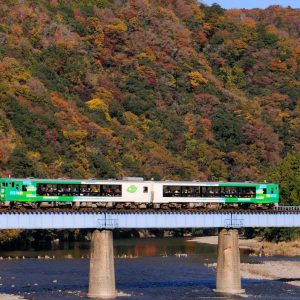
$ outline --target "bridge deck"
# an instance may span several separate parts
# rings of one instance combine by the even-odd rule
[[[100,212],[96,213],[88,212],[30,212],[26,213],[20,212],[6,213],[0,213],[0,229],[52,229],[93,228],[144,228],[213,228],[230,227],[234,228],[249,227],[300,227],[300,211],[275,211],[273,212],[183,212],[138,212],[134,213],[130,212]]]

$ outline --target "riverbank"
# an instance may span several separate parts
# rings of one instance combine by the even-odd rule
[[[274,256],[300,256],[300,239],[294,240],[296,241],[284,242],[274,243],[270,242],[262,241],[258,239],[239,239],[239,245],[240,249],[248,249],[252,251],[252,256],[267,256],[265,257]],[[218,245],[218,236],[209,236],[205,237],[198,237],[188,240],[193,242],[210,244],[214,245]]]
[[[241,263],[241,274],[242,278],[253,279],[260,279],[279,280],[295,286],[300,286],[300,261],[267,261],[259,264],[255,264]]]
[[[300,261],[264,261],[266,262],[254,263],[241,263],[240,265],[241,277],[245,279],[272,280],[276,280],[290,284],[296,286],[300,286]],[[206,265],[209,267],[216,269],[218,263],[214,263]]]
[[[3,300],[18,300],[23,299],[25,298],[16,295],[6,294],[0,294],[0,299]]]
[[[257,263],[241,263],[241,274],[242,278],[251,279],[278,280],[296,286],[300,286],[300,261],[265,261]],[[286,256],[284,257],[300,256],[300,240],[289,242],[274,243],[262,241],[255,239],[239,239],[239,245],[240,249],[248,249],[253,251],[252,256]],[[218,236],[208,236],[206,237],[199,237],[189,240],[198,243],[203,243],[217,245],[218,243]],[[216,268],[216,263],[207,266]]]

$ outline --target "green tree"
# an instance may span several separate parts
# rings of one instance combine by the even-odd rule
[[[269,180],[280,184],[280,200],[281,204],[290,205],[300,205],[300,153],[295,154],[288,154],[279,166],[271,169],[270,171]]]

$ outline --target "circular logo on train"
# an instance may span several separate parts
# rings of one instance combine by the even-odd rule
[[[128,192],[131,193],[135,193],[137,191],[137,187],[134,185],[130,185],[127,189]]]

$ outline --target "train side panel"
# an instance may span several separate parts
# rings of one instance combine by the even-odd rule
[[[153,182],[139,181],[127,181],[107,180],[103,181],[93,180],[82,181],[68,180],[43,180],[11,179],[2,179],[3,187],[1,182],[1,201],[28,202],[113,202],[125,202],[146,203],[150,203],[151,199],[152,190],[151,186]],[[102,190],[100,191],[100,185]]]

